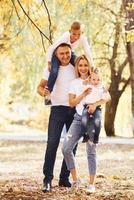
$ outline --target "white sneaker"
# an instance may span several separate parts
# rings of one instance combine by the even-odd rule
[[[71,188],[73,189],[77,188],[76,189],[80,187],[80,180],[78,179],[79,180],[75,181],[71,184]]]
[[[95,186],[93,185],[89,185],[87,189],[86,190],[86,191],[88,194],[93,193],[95,193]]]

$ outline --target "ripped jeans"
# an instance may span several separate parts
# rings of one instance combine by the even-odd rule
[[[73,154],[73,150],[76,145],[81,137],[83,137],[81,127],[82,129],[81,120],[82,116],[80,116],[77,112],[74,116],[74,119],[64,140],[63,146],[62,148],[62,152],[64,156],[68,170],[70,170],[76,168],[75,165],[75,158]],[[89,174],[91,175],[95,175],[96,173],[96,144],[91,144],[87,142],[86,145],[87,156],[88,164]]]

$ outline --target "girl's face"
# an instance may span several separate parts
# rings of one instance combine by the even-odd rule
[[[78,71],[78,75],[79,73],[80,77],[88,77],[90,73],[89,70],[89,65],[86,59],[81,59],[78,63],[77,69]]]
[[[91,83],[95,86],[98,86],[101,82],[101,76],[98,74],[92,72],[91,75],[91,80],[90,78]]]

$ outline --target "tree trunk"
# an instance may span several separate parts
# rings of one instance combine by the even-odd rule
[[[117,96],[115,98],[115,94],[114,97],[111,98],[111,101],[106,104],[105,117],[104,127],[106,132],[106,135],[109,136],[115,136],[115,132],[114,123],[117,109],[119,101],[119,98],[121,97]],[[113,96],[112,94],[111,96]]]
[[[133,136],[134,134],[134,0],[123,0],[123,5],[125,9],[126,15],[126,23],[125,27],[126,33],[126,43],[127,41],[126,45],[128,57],[130,70],[130,77],[132,93],[132,102],[131,100],[132,104],[132,124]]]
[[[134,135],[134,42],[127,42],[127,50],[129,62],[130,72],[131,89],[132,93],[132,101],[131,99],[132,105],[132,123],[133,137]]]

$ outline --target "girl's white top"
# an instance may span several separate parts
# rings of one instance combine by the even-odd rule
[[[96,102],[102,99],[106,100],[110,98],[110,94],[109,93],[102,83],[97,86],[96,87],[91,84],[86,84],[86,85],[82,82],[85,82],[80,78],[78,78],[74,80],[71,83],[69,93],[69,94],[73,94],[77,96],[79,96],[84,90],[88,88],[92,88],[92,89],[91,93],[86,96],[86,97],[82,99],[80,103],[76,105],[76,110],[79,115],[82,115],[83,108],[85,107],[82,107],[86,104],[91,104]]]

